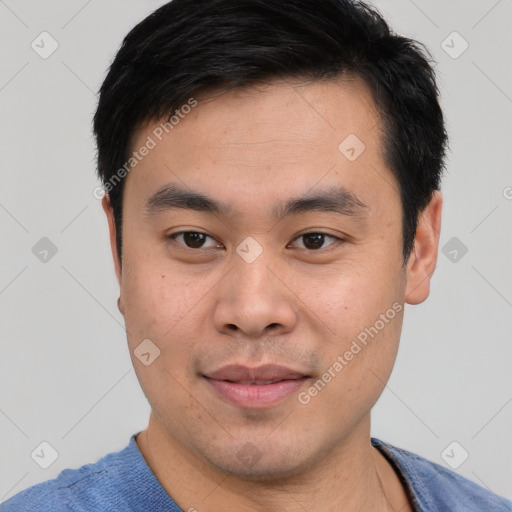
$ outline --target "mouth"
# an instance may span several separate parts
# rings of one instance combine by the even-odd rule
[[[277,404],[298,391],[311,377],[303,373],[295,371],[285,367],[276,365],[266,365],[253,368],[237,365],[229,365],[203,376],[216,395],[234,405],[245,408],[267,408]]]

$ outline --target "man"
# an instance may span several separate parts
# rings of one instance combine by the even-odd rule
[[[102,202],[108,221],[112,251],[121,293],[118,306],[124,317],[133,365],[152,410],[147,429],[133,436],[126,449],[76,470],[65,470],[54,480],[33,486],[4,503],[2,511],[16,511],[299,511],[511,511],[512,503],[436,464],[369,436],[371,411],[390,376],[397,353],[405,303],[418,304],[426,300],[437,257],[442,203],[439,185],[447,139],[433,71],[417,43],[392,33],[375,9],[347,0],[172,0],[135,27],[126,38],[102,86],[94,126],[98,148],[98,169],[106,194]]]

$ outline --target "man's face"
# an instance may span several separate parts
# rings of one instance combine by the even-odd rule
[[[384,163],[379,119],[370,94],[362,82],[355,80],[292,86],[282,81],[248,90],[236,89],[207,101],[200,101],[161,142],[155,135],[158,121],[141,128],[133,139],[133,151],[148,143],[148,135],[157,143],[127,176],[124,201],[122,269],[118,274],[131,357],[141,386],[168,441],[190,455],[223,471],[253,478],[292,474],[318,462],[369,421],[369,413],[390,375],[399,343],[404,301],[408,284],[408,268],[402,260],[402,213],[398,184]],[[205,195],[228,208],[228,212],[188,208],[192,202],[168,200],[150,200],[154,194],[171,185],[186,192]],[[147,338],[160,350],[160,355],[146,367],[133,352]],[[291,200],[323,196],[336,199],[333,203],[304,201],[294,209],[282,207]],[[280,365],[283,369],[262,369],[262,365]]]

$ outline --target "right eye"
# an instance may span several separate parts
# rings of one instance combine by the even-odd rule
[[[200,232],[188,231],[183,231],[169,235],[167,237],[174,240],[181,245],[191,249],[202,249],[207,248],[204,244],[206,239],[210,238],[214,243],[208,247],[218,247],[219,245],[213,238],[205,234]]]

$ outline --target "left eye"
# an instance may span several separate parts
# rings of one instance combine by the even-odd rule
[[[333,240],[331,244],[342,240],[337,237],[325,233],[317,232],[311,232],[309,233],[305,233],[296,238],[295,240],[303,240],[303,248],[312,250],[316,250],[326,247],[322,247],[327,238]]]
[[[205,248],[204,242],[209,237],[214,243],[210,247],[218,245],[213,238],[203,233],[197,232],[180,232],[169,236],[176,241],[180,238],[184,241],[178,243],[192,249],[200,249]]]

